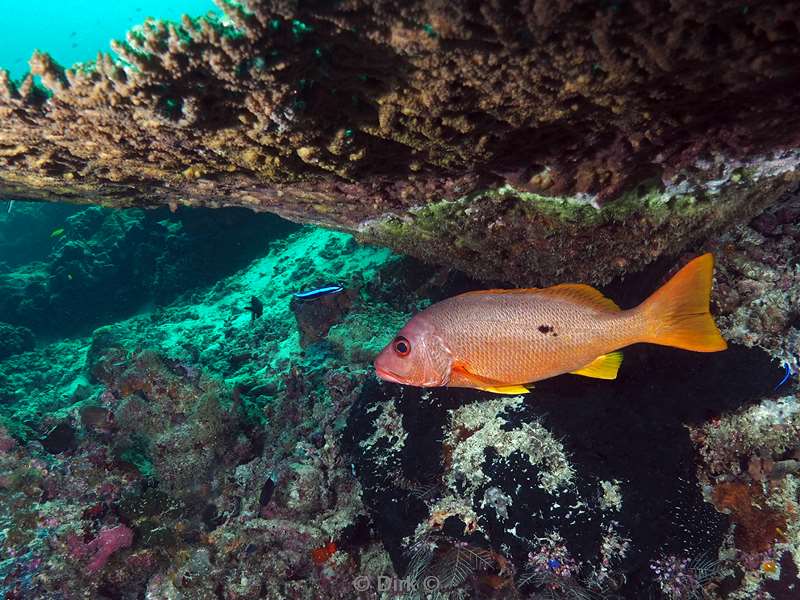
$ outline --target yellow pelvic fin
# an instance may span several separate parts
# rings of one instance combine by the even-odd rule
[[[526,387],[519,385],[510,385],[506,386],[493,386],[476,388],[481,390],[497,394],[510,395],[515,395],[528,393],[530,390]]]
[[[602,355],[598,357],[592,362],[578,370],[570,372],[573,374],[594,378],[611,380],[615,379],[623,358],[622,353],[617,351]]]

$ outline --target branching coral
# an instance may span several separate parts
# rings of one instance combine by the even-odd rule
[[[446,477],[447,483],[453,491],[465,485],[464,494],[469,497],[488,480],[482,468],[487,448],[493,448],[501,458],[506,459],[514,452],[520,452],[531,464],[540,467],[539,486],[548,493],[556,495],[559,491],[572,485],[574,472],[560,443],[540,423],[527,423],[520,429],[509,429],[502,414],[522,404],[522,396],[508,399],[493,400],[467,405],[452,412],[451,430],[445,441],[450,464]]]
[[[601,282],[683,248],[736,218],[747,218],[787,188],[799,162],[798,73],[787,66],[797,55],[798,3],[764,2],[744,7],[732,0],[667,5],[654,1],[596,4],[587,0],[559,5],[488,6],[357,0],[346,4],[217,0],[224,17],[184,18],[179,24],[149,19],[113,45],[115,56],[100,54],[96,60],[65,69],[43,52],[33,55],[30,75],[18,83],[0,71],[0,195],[122,205],[234,204],[349,230],[427,260],[456,265],[485,279],[503,275],[519,283],[560,276]],[[638,209],[597,213],[591,206],[623,204]],[[560,255],[560,264],[534,258],[543,254]]]
[[[651,562],[650,568],[655,577],[655,581],[661,591],[668,600],[700,600],[705,597],[703,586],[718,575],[719,565],[716,561],[702,558],[697,559],[681,558],[669,554]]]

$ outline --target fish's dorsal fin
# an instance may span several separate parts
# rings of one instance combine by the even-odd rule
[[[542,291],[542,288],[519,288],[517,289],[497,289],[479,290],[462,293],[458,296],[471,296],[492,295],[509,294],[507,295],[516,294],[528,294]]]
[[[607,312],[617,312],[621,311],[620,307],[613,301],[591,286],[583,284],[559,284],[546,288],[493,289],[468,292],[461,294],[461,296],[499,295],[503,294],[516,295],[536,294],[566,300]]]
[[[621,311],[620,307],[612,300],[606,297],[599,291],[591,286],[583,284],[561,284],[550,287],[536,290],[537,294],[570,301],[586,306],[609,312],[617,312]]]
[[[580,369],[571,372],[572,374],[601,379],[611,380],[616,379],[618,371],[622,361],[623,356],[621,352],[615,351],[598,357],[593,361]]]

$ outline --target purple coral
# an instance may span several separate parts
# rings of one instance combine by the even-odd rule
[[[703,558],[692,560],[688,558],[681,558],[670,555],[651,562],[650,567],[654,574],[654,578],[664,595],[671,600],[683,600],[698,599],[703,597],[703,586],[717,574],[718,566],[716,561]]]
[[[121,549],[129,547],[133,544],[133,531],[127,526],[121,524],[115,527],[101,530],[95,538],[86,544],[73,538],[68,543],[74,556],[81,558],[92,556],[87,566],[87,573],[92,574],[102,569],[112,554]]]
[[[561,594],[571,597],[584,597],[578,594],[588,593],[579,581],[580,564],[572,557],[562,539],[558,536],[553,536],[539,541],[544,542],[535,550],[529,553],[527,566],[519,580],[519,586],[525,586],[529,583],[542,590],[549,591],[552,595]]]

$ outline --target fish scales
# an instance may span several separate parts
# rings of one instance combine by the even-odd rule
[[[375,359],[376,374],[385,381],[425,387],[469,387],[502,394],[525,393],[529,383],[564,373],[571,373],[606,380],[616,378],[623,357],[617,350],[633,343],[651,343],[700,352],[717,352],[727,347],[709,311],[714,257],[707,253],[689,262],[665,284],[637,307],[624,311],[594,288],[581,284],[562,284],[543,289],[491,290],[466,293],[434,304],[413,317]]]
[[[424,315],[438,330],[447,331],[451,352],[468,363],[473,373],[492,380],[520,383],[538,380],[578,369],[601,355],[625,345],[640,321],[632,311],[612,312],[531,293],[467,295],[451,298],[431,307]]]

